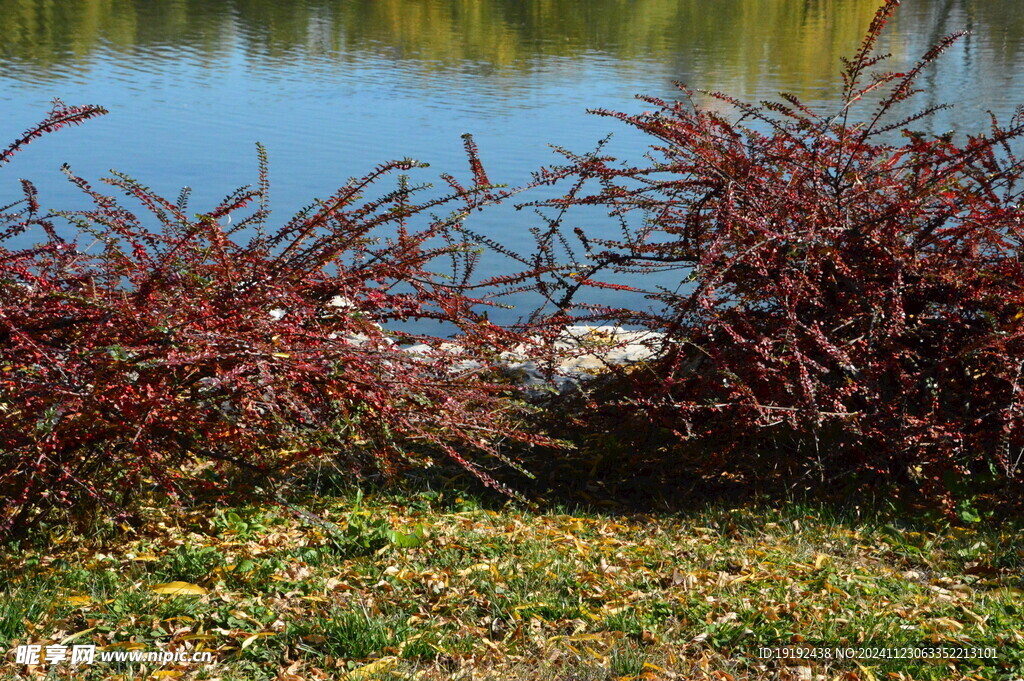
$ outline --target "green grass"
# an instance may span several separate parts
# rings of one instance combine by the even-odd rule
[[[1015,528],[873,517],[812,505],[708,507],[683,514],[631,515],[562,509],[537,514],[511,506],[494,510],[478,499],[430,492],[419,494],[341,494],[304,500],[302,514],[270,506],[179,511],[153,506],[140,526],[83,538],[55,532],[29,547],[9,547],[1,567],[0,642],[7,650],[19,642],[50,643],[85,631],[76,641],[108,646],[134,640],[150,650],[208,649],[218,662],[207,666],[170,666],[157,678],[154,665],[78,667],[75,679],[173,678],[242,681],[345,678],[440,679],[463,678],[542,679],[783,678],[864,679],[1019,679],[1024,676],[1024,549]],[[851,646],[994,647],[995,659],[812,661],[794,666],[758,659],[757,648],[804,642]],[[203,595],[169,596],[153,592],[153,585],[179,581],[203,587]],[[8,655],[0,677],[15,678],[20,671]],[[49,678],[67,678],[67,671],[58,668]]]

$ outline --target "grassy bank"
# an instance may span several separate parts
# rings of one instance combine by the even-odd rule
[[[900,524],[814,506],[705,508],[682,514],[641,515],[559,510],[537,514],[512,507],[490,508],[454,492],[368,495],[349,491],[306,499],[299,505],[175,510],[151,505],[136,526],[111,527],[86,537],[59,530],[33,547],[11,545],[4,555],[0,637],[7,651],[19,643],[95,643],[113,650],[211,650],[216,663],[190,666],[114,663],[60,668],[15,666],[12,651],[0,672],[3,678],[292,680],[307,679],[850,679],[1016,679],[1024,675],[1024,612],[1021,577],[1024,552],[1013,530],[980,524]],[[888,659],[778,661],[759,659],[758,649],[802,642],[859,648],[914,646],[995,648],[993,659],[922,660]]]

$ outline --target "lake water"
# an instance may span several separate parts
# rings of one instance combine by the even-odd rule
[[[584,152],[611,131],[618,152],[638,159],[643,140],[613,121],[585,113],[593,107],[639,112],[636,92],[671,97],[675,80],[757,101],[784,90],[823,105],[836,100],[839,56],[853,53],[878,4],[876,0],[293,0],[0,0],[0,122],[7,140],[41,117],[55,96],[71,104],[94,103],[108,107],[111,115],[35,143],[0,174],[0,198],[16,196],[16,178],[28,177],[40,186],[46,206],[65,206],[77,199],[58,168],[64,161],[90,180],[116,168],[173,197],[184,184],[195,188],[193,209],[206,209],[236,186],[256,180],[255,140],[264,143],[270,155],[274,213],[281,222],[314,197],[328,195],[349,176],[362,174],[383,160],[408,156],[432,163],[430,172],[465,171],[460,134],[474,133],[492,181],[522,183],[537,166],[555,161],[548,143]],[[977,130],[990,109],[1005,118],[1024,98],[1024,4],[1019,0],[905,0],[880,47],[894,54],[895,68],[908,63],[944,34],[960,29],[972,30],[924,79],[931,91],[919,104],[948,101],[957,105],[928,123],[933,132]],[[475,226],[513,244],[526,244],[522,214],[497,213],[482,216]]]

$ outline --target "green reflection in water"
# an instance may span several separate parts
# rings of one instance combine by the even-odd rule
[[[321,61],[341,67],[364,52],[391,57],[426,72],[449,68],[481,68],[514,74],[535,69],[544,57],[576,59],[604,54],[624,64],[650,60],[670,65],[679,79],[709,82],[737,92],[752,91],[767,77],[785,89],[807,95],[824,82],[833,83],[839,57],[854,51],[880,0],[298,0],[0,0],[0,55],[37,79],[86,68],[97,51],[112,51],[125,57],[174,58],[177,50],[187,50],[193,60],[213,65],[238,47],[255,64]],[[916,21],[928,40],[954,28],[967,27],[989,37],[993,59],[1009,63],[1018,53],[1024,33],[1024,11],[1019,0],[907,0],[893,28],[913,33]],[[902,56],[906,44],[890,44],[888,48]]]

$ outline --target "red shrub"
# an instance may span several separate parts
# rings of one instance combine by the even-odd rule
[[[90,210],[43,216],[30,183],[22,201],[4,209],[0,256],[0,532],[24,530],[54,508],[94,502],[116,508],[146,483],[176,497],[217,479],[201,469],[241,468],[251,480],[270,488],[285,470],[314,456],[354,463],[362,451],[386,470],[438,453],[454,458],[486,483],[501,487],[481,466],[466,459],[473,452],[502,457],[501,440],[540,441],[518,429],[520,411],[506,387],[487,380],[497,352],[520,340],[516,335],[489,324],[460,286],[470,278],[476,257],[454,230],[465,216],[493,199],[471,141],[466,142],[475,182],[467,189],[451,178],[449,195],[417,202],[420,192],[401,175],[395,189],[372,198],[383,178],[415,168],[414,161],[389,162],[309,207],[275,232],[266,232],[267,176],[262,149],[259,187],[239,189],[211,211],[196,216],[187,212],[187,190],[173,203],[121,174],[104,181],[146,208],[142,217],[68,171],[69,178],[95,202]],[[385,333],[382,323],[425,318],[451,323],[461,332],[455,346],[433,337]],[[101,109],[57,105],[49,118],[4,153],[1,162],[36,135],[104,113]],[[71,223],[78,236],[65,241],[52,222],[60,217]],[[413,219],[450,206],[454,213],[411,227]],[[9,250],[2,247],[14,237],[42,241],[38,246]],[[430,349],[416,355],[394,343],[424,342]]]
[[[595,318],[630,321],[667,334],[667,347],[655,371],[632,371],[622,399],[594,403],[601,413],[653,420],[695,447],[704,466],[740,466],[757,475],[776,468],[809,470],[833,481],[851,473],[895,479],[908,472],[924,491],[941,492],[970,472],[1020,478],[1024,440],[1024,277],[1021,179],[1024,169],[1011,148],[1024,132],[1024,114],[957,144],[951,136],[932,137],[912,131],[912,125],[935,109],[896,121],[898,105],[915,94],[915,78],[959,36],[948,37],[906,73],[871,72],[885,58],[872,54],[877,37],[898,3],[892,0],[881,8],[858,54],[843,66],[844,94],[838,111],[820,115],[789,95],[781,102],[751,106],[719,93],[710,95],[742,113],[739,122],[702,107],[686,87],[679,103],[644,97],[656,110],[637,115],[600,111],[654,137],[650,165],[624,168],[598,152],[541,173],[540,180],[577,182],[566,197],[538,205],[558,209],[550,228],[564,231],[567,207],[602,206],[627,230],[623,238],[609,241],[578,229],[574,248],[586,255],[543,283],[551,298],[570,308],[582,280],[608,280],[609,273],[660,276],[689,266],[689,281],[648,293],[657,311],[589,309]],[[601,187],[588,194],[591,180]]]

